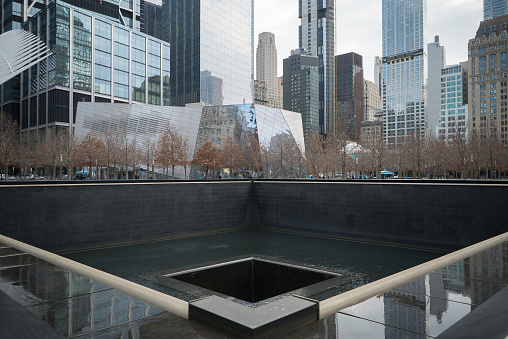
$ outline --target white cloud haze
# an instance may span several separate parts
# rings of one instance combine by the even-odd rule
[[[336,0],[336,54],[355,52],[363,56],[364,70],[364,78],[373,80],[373,69],[374,57],[382,54],[381,44],[382,34],[382,0]],[[427,0],[427,42],[432,42],[435,35],[439,35],[441,44],[445,46],[447,55],[447,65],[456,64],[467,59],[467,41],[474,36],[483,17],[483,2],[479,0]],[[255,0],[255,46],[257,46],[259,33],[267,31],[275,34],[278,54],[278,74],[282,76],[282,60],[290,55],[290,50],[298,48],[298,27],[300,23],[298,16],[298,0]]]

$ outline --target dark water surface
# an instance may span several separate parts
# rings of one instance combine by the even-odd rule
[[[75,252],[69,252],[61,255],[76,261],[163,292],[168,292],[166,288],[155,282],[155,277],[160,275],[161,271],[170,270],[217,261],[247,256],[261,256],[304,264],[310,267],[337,272],[357,274],[362,277],[359,285],[379,279],[441,256],[443,253],[326,238],[260,230],[243,230],[238,231],[153,242]]]

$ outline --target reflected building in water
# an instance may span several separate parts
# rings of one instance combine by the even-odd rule
[[[301,114],[289,111],[252,104],[213,106],[192,105],[188,107],[166,107],[151,105],[130,105],[82,102],[78,106],[75,130],[75,134],[80,140],[90,132],[100,135],[110,132],[124,135],[130,140],[135,140],[140,149],[145,149],[146,144],[153,144],[168,125],[172,126],[187,140],[191,159],[196,150],[208,140],[219,149],[223,148],[229,136],[239,147],[252,146],[258,154],[260,145],[267,147],[276,147],[276,143],[283,137],[297,147],[303,155],[305,151]],[[176,168],[175,177],[183,178],[185,174],[184,168]],[[263,168],[253,169],[259,174]]]
[[[501,290],[507,284],[508,278],[508,243],[504,243],[487,250],[483,251],[475,255],[464,260],[464,266],[465,288],[466,292],[471,298],[473,305],[480,305],[493,295]],[[477,306],[472,306],[473,310]]]
[[[184,106],[189,103],[204,103],[210,105],[225,105],[247,103],[253,103],[254,40],[253,33],[253,0],[223,0],[219,1],[207,0],[167,0],[162,3],[162,19],[164,28],[161,38],[171,44],[171,106]]]

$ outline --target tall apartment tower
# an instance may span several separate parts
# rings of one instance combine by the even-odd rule
[[[427,111],[428,131],[428,135],[432,137],[437,137],[437,127],[440,121],[441,104],[444,93],[445,98],[448,93],[442,92],[441,83],[441,72],[446,64],[446,51],[444,46],[440,45],[439,36],[435,36],[434,42],[428,44],[428,98]]]
[[[475,37],[469,41],[468,46],[469,77],[468,82],[468,105],[469,111],[468,132],[470,137],[477,137],[486,138],[495,137],[500,139],[503,144],[508,145],[508,43],[508,15],[490,20],[481,22]]]
[[[171,106],[184,106],[189,103],[200,103],[204,105],[225,105],[232,104],[253,103],[254,93],[254,43],[253,28],[254,0],[223,0],[219,1],[205,0],[165,0],[162,6],[162,19],[164,28],[161,38],[171,44]]]
[[[319,133],[319,83],[320,79],[319,74],[319,57],[307,54],[302,50],[293,50],[289,58],[284,59],[283,64],[283,103],[284,101],[283,109],[301,113],[304,132],[306,137],[311,133]]]
[[[320,77],[319,90],[319,126],[321,134],[328,134],[332,136],[336,135],[337,131],[337,127],[335,81],[335,17],[334,12],[335,0],[299,0],[299,17],[301,21],[299,28],[299,47],[308,53],[319,58],[319,73]]]
[[[359,141],[361,131],[360,126],[363,119],[364,99],[363,56],[352,52],[336,56],[336,78],[337,104],[338,132],[341,138],[347,137],[348,140]]]
[[[485,20],[490,20],[498,17],[503,16],[508,14],[508,0],[483,0],[484,21]]]
[[[382,16],[383,38],[383,80],[382,89],[383,111],[383,131],[384,141],[391,145],[403,142],[406,136],[414,134],[423,138],[426,133],[426,109],[427,53],[426,33],[427,21],[427,15],[426,0],[403,1],[399,0],[383,0]]]
[[[280,80],[277,76],[277,51],[275,43],[275,37],[273,33],[267,32],[259,33],[259,38],[256,53],[256,80],[266,84],[267,99],[266,106],[277,108],[282,108],[282,99],[280,96]]]

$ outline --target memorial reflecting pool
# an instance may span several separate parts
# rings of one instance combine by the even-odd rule
[[[170,293],[167,289],[156,282],[157,277],[166,271],[190,267],[251,256],[265,257],[281,261],[301,264],[313,268],[357,276],[354,284],[347,285],[348,289],[376,280],[441,256],[443,253],[326,238],[260,230],[243,230],[239,231],[129,245],[62,254],[66,257],[104,271],[163,292]]]
[[[197,296],[192,293],[184,294],[159,283],[158,279],[167,272],[234,259],[254,256],[291,264],[296,263],[312,268],[337,273],[351,278],[349,283],[314,297],[318,299],[334,295],[438,257],[441,253],[333,239],[250,229],[231,232],[75,252],[63,253],[66,257],[175,296],[190,300]],[[5,293],[65,336],[85,338],[172,338],[176,337],[209,338],[228,338],[223,332],[195,321],[184,319],[97,282],[60,268],[22,252],[0,245],[0,293]],[[313,323],[283,337],[286,338],[432,338],[440,334],[506,286],[508,282],[508,242],[500,244],[419,278]]]

